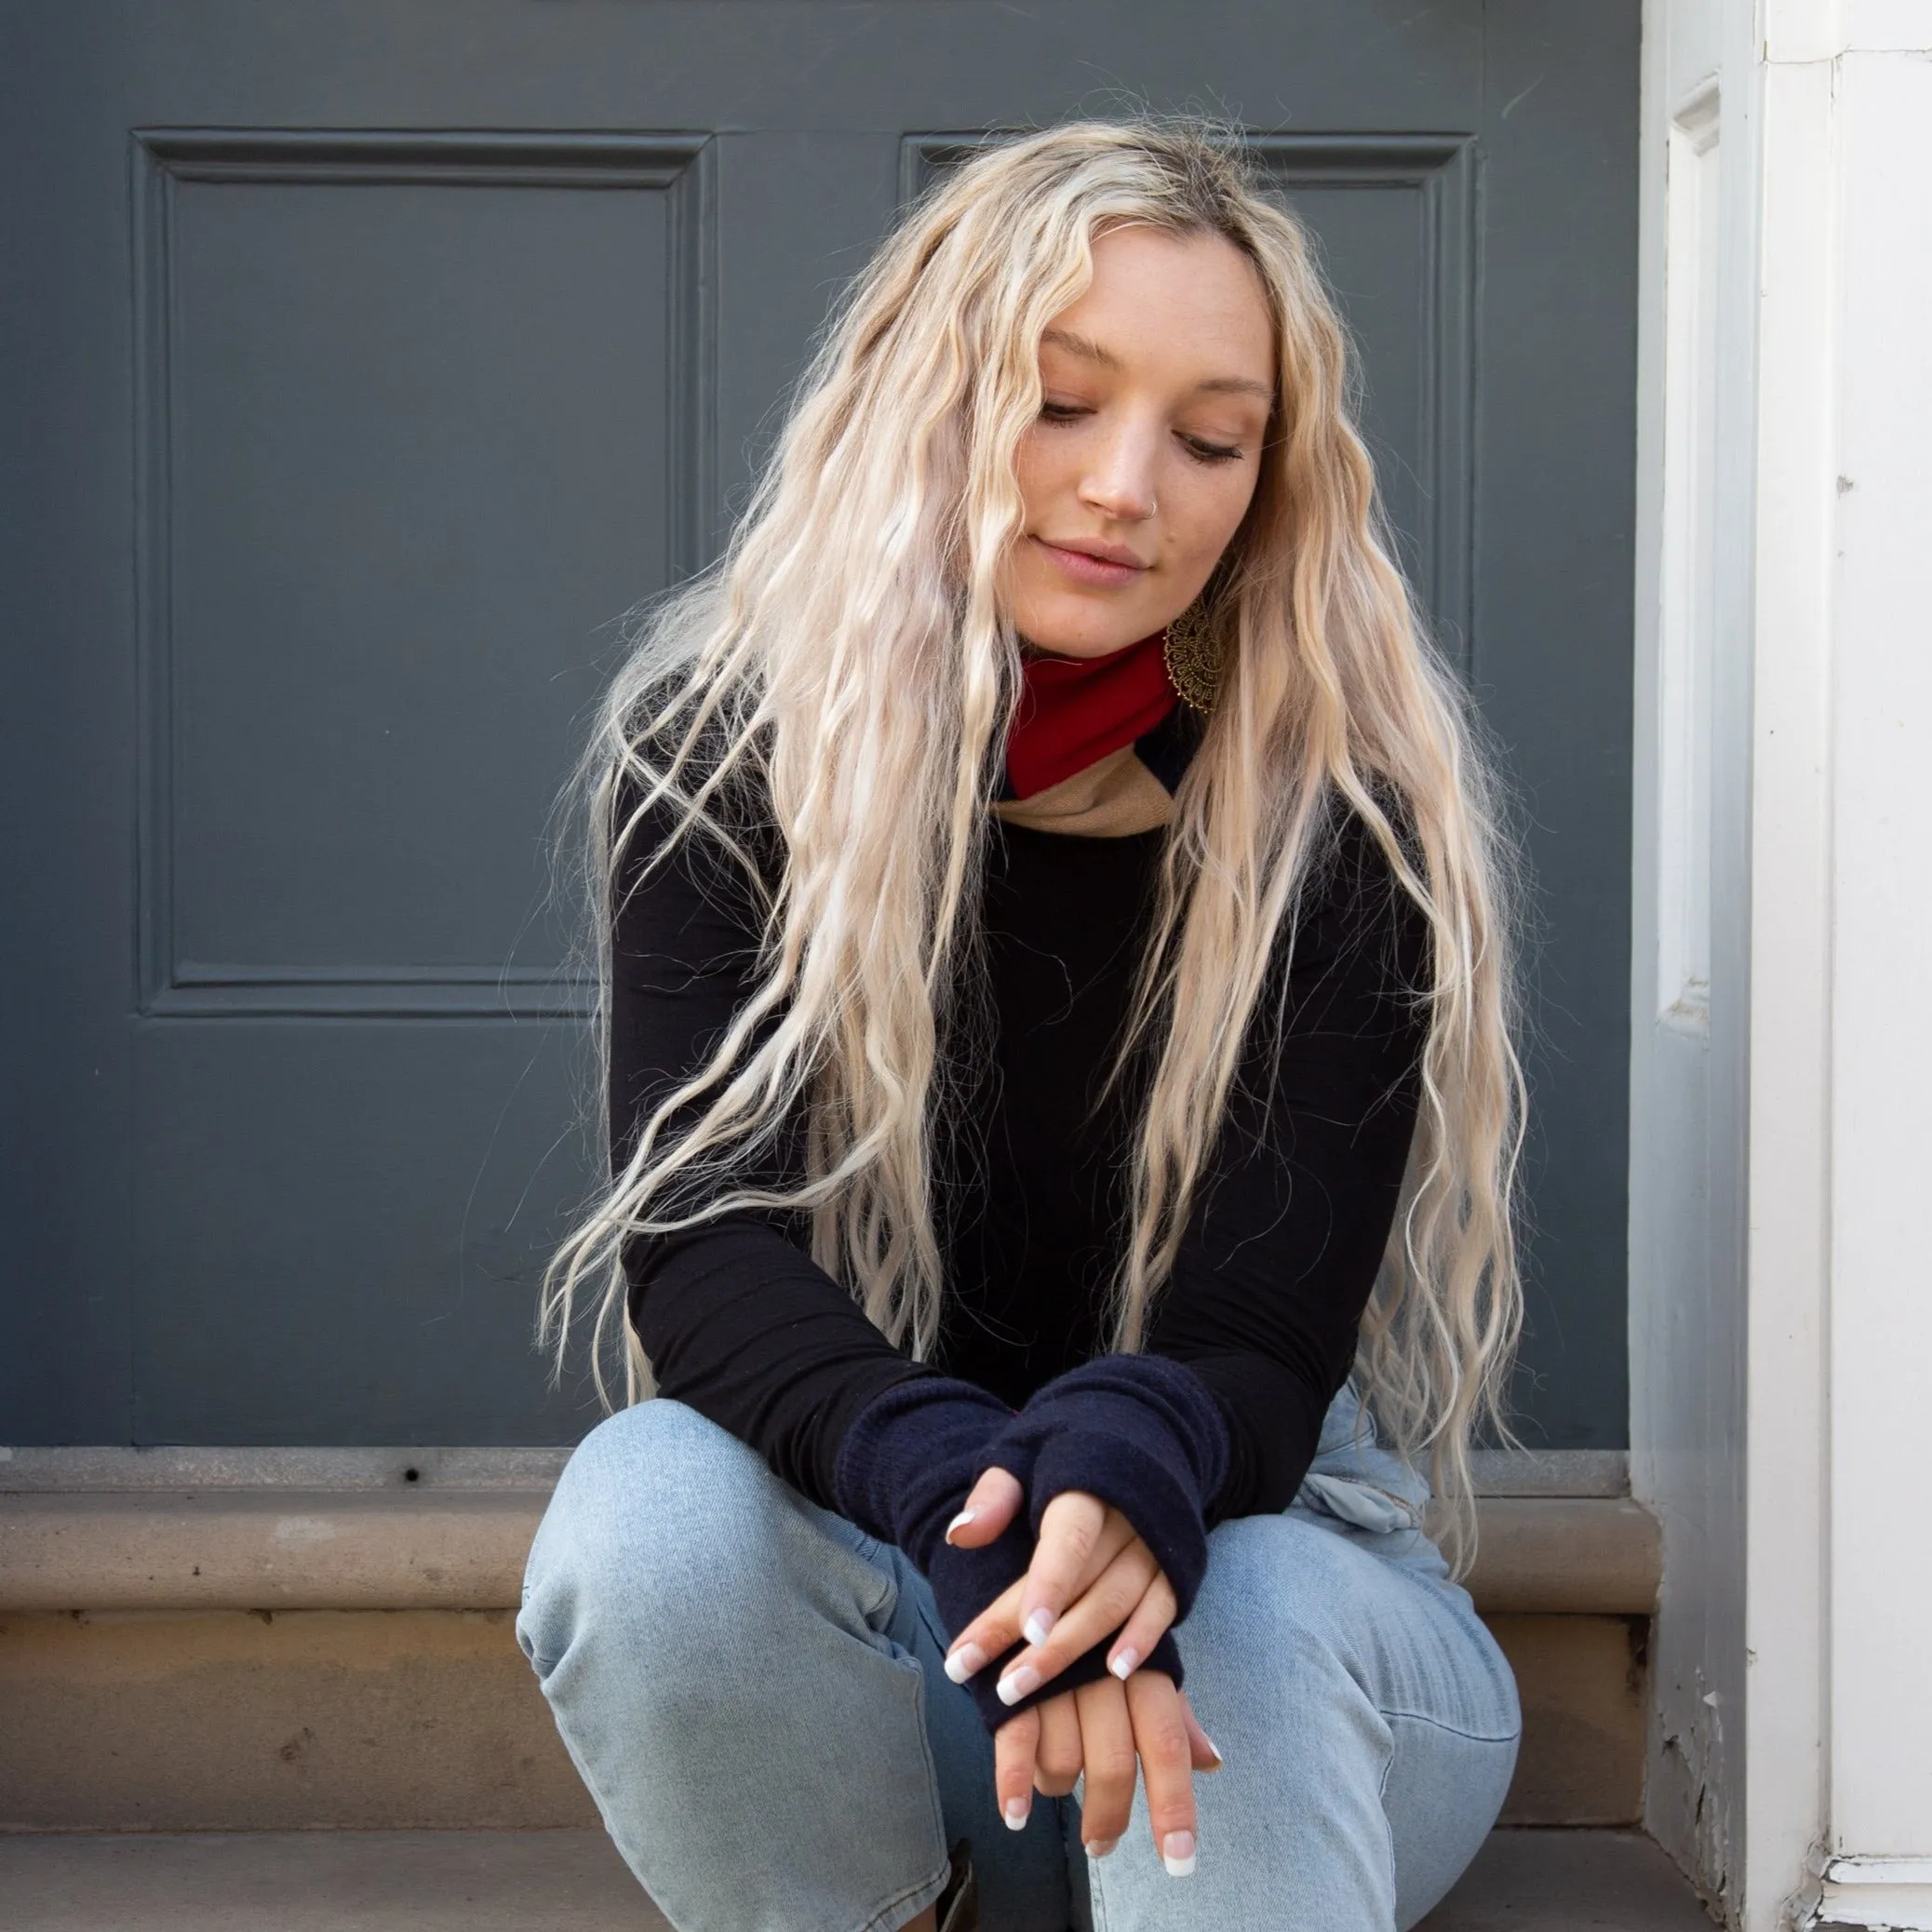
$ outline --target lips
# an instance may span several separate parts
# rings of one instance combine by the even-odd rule
[[[1053,543],[1039,537],[1034,538],[1045,554],[1065,574],[1079,584],[1099,587],[1116,587],[1132,582],[1148,568],[1122,545],[1095,544],[1092,549]]]

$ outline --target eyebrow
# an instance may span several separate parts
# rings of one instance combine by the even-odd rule
[[[1120,358],[1104,345],[1074,331],[1055,327],[1043,329],[1041,340],[1106,368],[1118,370],[1121,368]],[[1270,385],[1249,378],[1226,376],[1207,378],[1194,386],[1201,392],[1253,395],[1273,404],[1276,394]]]

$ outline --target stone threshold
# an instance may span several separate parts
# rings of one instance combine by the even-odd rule
[[[568,1450],[543,1448],[19,1448],[0,1455],[0,1611],[501,1609],[518,1605],[523,1559]],[[1492,1613],[1646,1615],[1656,1608],[1661,1549],[1656,1520],[1629,1496],[1623,1457],[1595,1451],[1530,1456],[1485,1456],[1481,1470],[1479,1556],[1468,1584],[1480,1609]]]
[[[230,1489],[363,1490],[395,1489],[550,1490],[571,1452],[569,1446],[492,1447],[446,1446],[159,1446],[0,1447],[0,1493]],[[1627,1451],[1477,1451],[1471,1458],[1479,1494],[1490,1496],[1621,1497],[1630,1496]]]

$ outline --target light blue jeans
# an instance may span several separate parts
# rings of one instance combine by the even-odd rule
[[[571,1456],[530,1551],[517,1633],[616,1846],[678,1932],[888,1932],[916,1917],[943,1889],[950,1842],[972,1841],[985,1932],[1135,1932],[1151,1927],[1376,1932],[1413,1925],[1450,1887],[1495,1822],[1513,1769],[1521,1719],[1509,1667],[1418,1525],[1427,1487],[1374,1440],[1349,1389],[1328,1415],[1315,1468],[1289,1510],[1224,1523],[1212,1533],[1207,1577],[1179,1638],[1192,1706],[1227,1763],[1197,1782],[1200,1854],[1193,1877],[1169,1878],[1152,1844],[1142,1794],[1119,1848],[1100,1861],[1081,1852],[1077,1799],[1037,1799],[1024,1831],[1007,1830],[993,1800],[991,1742],[969,1697],[942,1673],[946,1639],[927,1587],[901,1553],[802,1498],[736,1439],[680,1403],[654,1400],[597,1427]]]

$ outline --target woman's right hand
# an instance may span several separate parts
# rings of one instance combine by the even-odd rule
[[[1120,1512],[1084,1493],[1069,1491],[1053,1498],[1044,1512],[1028,1572],[957,1633],[946,1657],[946,1674],[960,1684],[1024,1639],[1027,1646],[1007,1663],[998,1685],[1002,1701],[1015,1702],[1032,1694],[1111,1633],[1107,1667],[1115,1677],[1126,1680],[1152,1652],[1175,1617],[1175,1594],[1150,1550]],[[995,1466],[985,1472],[947,1533],[947,1541],[962,1548],[979,1548],[1000,1536],[1018,1512],[1023,1496],[1013,1475]]]

